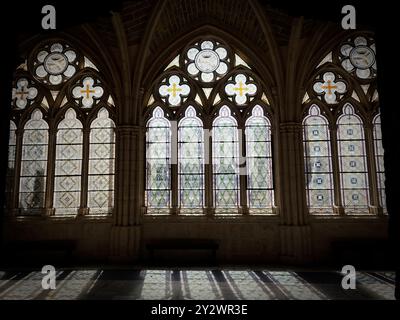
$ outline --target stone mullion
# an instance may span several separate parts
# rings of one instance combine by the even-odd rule
[[[244,214],[248,214],[249,212],[247,200],[247,169],[246,152],[245,129],[239,129],[239,165],[240,163],[239,170],[239,183],[240,205],[240,213]]]
[[[45,205],[45,216],[52,216],[55,214],[54,203],[53,204],[54,199],[54,195],[55,173],[56,151],[56,143],[57,129],[52,128],[54,129],[49,131],[49,137],[47,163],[46,182]]]
[[[81,190],[80,197],[81,201],[78,215],[83,216],[89,214],[88,201],[88,191],[89,159],[90,137],[90,128],[85,128],[83,131],[83,148],[81,176]]]
[[[205,213],[210,216],[215,213],[214,202],[214,192],[213,179],[212,156],[212,141],[211,128],[204,128],[204,170],[205,174],[204,181],[205,203]]]
[[[333,182],[334,190],[334,210],[336,214],[343,215],[345,214],[343,205],[342,198],[341,188],[339,155],[337,135],[337,126],[335,125],[329,127],[330,135],[331,158],[332,160]]]

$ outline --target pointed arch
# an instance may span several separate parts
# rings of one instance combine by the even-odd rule
[[[43,118],[43,114],[38,108],[32,112],[30,120],[25,123],[23,134],[21,166],[19,192],[19,207],[22,214],[40,214],[44,207],[46,179],[47,179],[47,169],[48,145],[49,135],[48,131],[49,127],[47,123]]]
[[[362,212],[368,209],[369,201],[369,187],[365,140],[363,121],[355,112],[354,108],[349,102],[343,106],[343,114],[337,119],[337,135],[338,147],[339,167],[341,183],[342,202],[346,213],[357,213]]]
[[[231,111],[229,107],[225,105],[220,108],[218,117],[214,119],[212,127],[212,147],[213,169],[214,193],[214,203],[217,211],[231,208],[238,208],[240,199],[239,190],[239,139],[236,119],[231,115]]]
[[[333,195],[334,188],[333,183],[332,152],[331,153],[329,124],[327,118],[321,114],[321,109],[317,104],[313,104],[308,108],[308,113],[303,120],[303,141],[305,165],[305,176],[307,196],[307,202],[310,214],[315,214],[328,212],[332,212],[334,200]]]
[[[80,205],[82,169],[83,151],[83,125],[77,118],[77,112],[72,108],[68,108],[65,113],[64,119],[60,121],[57,127],[56,146],[54,195],[53,200],[56,215],[77,215]]]
[[[171,202],[171,126],[169,120],[165,118],[163,109],[157,106],[153,111],[152,116],[147,123],[146,136],[146,183],[145,202],[149,211],[160,212],[164,212],[170,208]]]
[[[112,213],[114,205],[114,188],[115,166],[115,122],[109,117],[109,113],[107,109],[103,107],[97,112],[97,118],[93,120],[90,127],[89,150],[88,195],[88,205],[91,213],[100,214],[108,214]]]
[[[271,125],[269,119],[264,114],[263,108],[259,105],[255,105],[252,110],[252,114],[247,120],[245,124],[246,149],[247,187],[247,201],[250,212],[259,212],[257,211],[272,213],[272,209],[274,205],[274,186],[273,179]]]
[[[179,121],[178,128],[178,172],[179,206],[182,212],[190,210],[196,210],[202,213],[202,209],[204,205],[204,144],[203,123],[200,118],[196,116],[196,110],[193,106],[188,106],[185,111],[185,116]]]

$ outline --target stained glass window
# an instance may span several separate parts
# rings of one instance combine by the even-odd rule
[[[332,212],[333,202],[333,183],[331,157],[329,128],[327,119],[322,115],[318,106],[312,105],[309,110],[309,114],[304,118],[303,125],[304,130],[303,135],[305,162],[306,188],[307,192],[307,201],[310,213],[321,213]]]
[[[38,214],[44,206],[47,166],[48,144],[48,124],[43,120],[43,116],[41,110],[34,110],[30,120],[25,124],[23,138],[21,166],[19,196],[20,209],[22,214]]]
[[[239,180],[239,162],[239,149],[237,123],[235,119],[231,115],[231,111],[227,106],[223,106],[220,110],[219,115],[213,122],[212,135],[212,141],[213,147],[212,151],[213,163],[214,188],[215,202],[215,207],[221,209],[237,207],[239,202],[239,194],[238,190]]]
[[[347,213],[357,213],[361,211],[365,213],[369,203],[367,167],[366,159],[364,131],[362,121],[355,113],[352,105],[346,104],[343,109],[343,114],[338,118],[337,125],[339,163],[340,169],[342,196],[342,203]]]
[[[189,106],[186,110],[184,118],[179,122],[178,129],[178,144],[179,160],[178,164],[179,184],[179,196],[181,208],[203,208],[204,198],[203,192],[204,188],[204,181],[203,158],[204,154],[203,150],[204,146],[203,141],[203,123],[196,115],[196,111],[193,107]]]
[[[205,83],[210,83],[219,79],[225,75],[229,69],[230,59],[227,49],[221,44],[215,41],[208,40],[199,42],[189,48],[184,55],[185,68],[189,75],[198,80]]]
[[[147,125],[146,150],[146,200],[148,208],[154,208],[163,209],[170,207],[171,191],[170,157],[171,153],[171,134],[170,123],[164,116],[164,112],[160,107],[156,107],[153,112],[153,116],[149,121]]]
[[[82,123],[76,118],[76,112],[72,109],[68,109],[65,114],[65,118],[58,125],[56,152],[55,175],[54,206],[56,209],[56,214],[71,214],[76,215],[80,206],[80,202],[82,153],[82,144],[83,140],[82,129]]]
[[[377,67],[376,60],[376,48],[373,39],[367,38],[362,36],[358,36],[354,39],[349,39],[342,45],[340,49],[339,60],[341,60],[341,66],[348,72],[356,76],[361,79],[368,79],[372,78],[376,76]]]
[[[115,125],[112,119],[110,119],[108,111],[103,107],[98,113],[97,118],[91,123],[90,138],[89,163],[88,192],[88,206],[90,209],[90,213],[103,213],[101,214],[111,213],[113,208],[114,184],[115,135],[114,132]]]
[[[374,144],[376,164],[376,168],[378,187],[378,191],[380,200],[380,204],[383,208],[386,212],[386,206],[385,185],[385,181],[384,158],[384,151],[382,143],[381,120],[379,113],[373,120],[373,130]]]
[[[338,102],[338,95],[340,99],[347,90],[345,82],[339,80],[340,78],[332,72],[327,72],[323,74],[321,81],[314,82],[313,89],[320,99],[322,95],[327,104],[334,104]]]
[[[34,73],[36,77],[45,83],[49,83],[52,85],[58,85],[72,77],[75,74],[79,64],[79,58],[77,58],[77,54],[68,44],[54,43],[46,45],[40,49],[34,61]]]
[[[270,121],[264,115],[262,107],[257,105],[253,108],[251,117],[246,122],[245,134],[246,140],[247,174],[247,189],[248,205],[250,209],[272,208],[274,203],[273,192],[272,156],[271,139],[271,128]]]
[[[15,171],[15,166],[16,144],[16,131],[17,127],[13,121],[10,121],[9,143],[8,146],[8,163],[6,177],[6,188],[5,207],[9,207],[11,203],[11,197],[13,193],[14,187],[13,189],[14,184],[13,180]]]

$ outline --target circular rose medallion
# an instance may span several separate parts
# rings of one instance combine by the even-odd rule
[[[220,59],[217,53],[212,50],[208,49],[206,49],[201,51],[196,55],[195,60],[195,64],[198,69],[202,72],[206,73],[210,73],[214,71],[218,68],[220,61]]]
[[[67,57],[64,54],[56,52],[52,53],[47,56],[44,62],[44,66],[46,70],[49,74],[55,75],[59,75],[61,74],[67,69],[68,63]]]

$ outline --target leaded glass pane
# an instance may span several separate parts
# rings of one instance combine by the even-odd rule
[[[109,114],[107,110],[103,108],[98,113],[98,117],[91,123],[90,138],[89,161],[88,194],[88,206],[91,214],[106,214],[112,212],[114,204],[114,189],[115,157],[115,123],[109,118]]]
[[[196,110],[192,107],[188,107],[185,113],[185,117],[179,122],[178,129],[178,141],[179,163],[178,167],[179,183],[179,195],[180,207],[184,209],[201,208],[203,207],[204,197],[204,180],[203,159],[204,155],[203,150],[204,146],[203,141],[203,125],[200,119],[196,115]]]
[[[221,109],[218,117],[214,120],[212,133],[213,143],[213,165],[214,183],[215,207],[218,209],[231,208],[238,207],[239,199],[238,185],[239,181],[238,168],[239,152],[237,124],[235,119],[231,115],[230,109],[224,105]]]
[[[343,205],[347,213],[368,213],[368,203],[369,205],[368,190],[369,186],[368,183],[367,168],[365,148],[365,142],[363,126],[361,119],[354,113],[354,108],[348,104],[343,107],[343,115],[337,120],[338,128],[337,133],[338,139],[339,165],[341,178],[342,198]]]
[[[266,209],[261,212],[272,212],[272,207],[274,203],[273,192],[272,158],[271,145],[271,135],[270,122],[264,115],[262,108],[259,106],[255,106],[252,111],[252,115],[246,122],[245,132],[246,140],[246,156],[247,178],[247,190],[248,204],[250,212],[254,209]]]
[[[76,117],[76,112],[72,109],[68,109],[65,114],[65,118],[59,123],[56,140],[56,152],[55,175],[54,204],[57,215],[76,215],[80,206],[81,175],[82,173],[82,145],[83,141],[82,126],[81,122]]]
[[[378,180],[378,189],[380,201],[380,205],[382,206],[385,213],[387,213],[386,205],[385,188],[385,180],[384,155],[384,151],[383,147],[382,142],[381,121],[379,113],[374,119],[373,123],[374,127],[373,128],[374,148],[376,165],[376,169]]]
[[[48,125],[42,118],[42,114],[39,110],[35,110],[32,114],[31,119],[25,124],[23,136],[21,167],[19,193],[19,206],[23,215],[38,214],[44,206],[44,200],[46,184],[47,166],[48,138]]]
[[[303,121],[304,135],[303,134],[305,161],[305,172],[307,196],[307,201],[310,213],[323,213],[332,212],[333,200],[333,182],[330,143],[330,137],[327,119],[322,114],[318,106],[314,105],[310,107],[309,114]]]
[[[9,143],[8,146],[8,163],[6,175],[5,198],[5,202],[4,206],[7,208],[11,206],[11,198],[13,194],[14,190],[14,185],[13,180],[15,172],[15,166],[16,144],[16,131],[17,127],[13,121],[10,121]]]
[[[164,116],[163,110],[159,107],[154,109],[152,118],[149,121],[147,125],[146,142],[146,201],[149,211],[156,209],[164,209],[170,207],[170,192],[171,178],[170,174],[171,134],[170,123]]]

